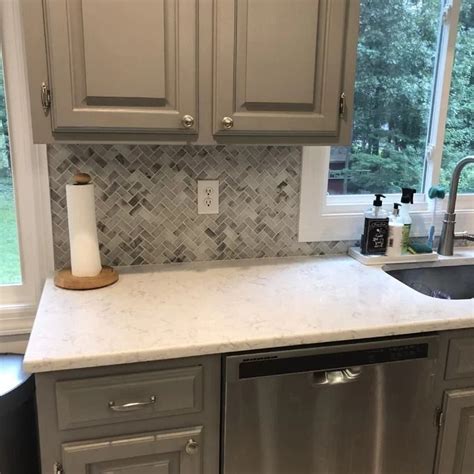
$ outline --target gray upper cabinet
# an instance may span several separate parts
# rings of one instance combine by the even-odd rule
[[[70,131],[119,131],[196,133],[197,129],[197,0],[45,0],[44,5],[49,71],[49,86],[52,92],[51,113],[52,128],[53,132]]]
[[[446,392],[445,397],[443,410],[444,416],[444,421],[438,453],[437,474],[473,474],[474,468],[474,388],[466,389],[454,390]]]
[[[292,135],[319,136],[338,141],[345,120],[349,119],[344,101],[352,100],[354,75],[355,41],[357,36],[358,2],[353,0],[224,0],[215,1],[214,113],[213,128],[215,134]]]
[[[21,0],[27,58],[34,142],[39,143],[68,142],[152,142],[214,144],[218,143],[283,144],[349,144],[351,139],[353,98],[360,0]]]

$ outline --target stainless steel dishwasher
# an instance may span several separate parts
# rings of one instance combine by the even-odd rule
[[[437,432],[435,421],[436,399],[434,392],[434,382],[437,365],[438,336],[426,336],[288,350],[282,350],[230,356],[225,358],[223,474],[432,474]]]

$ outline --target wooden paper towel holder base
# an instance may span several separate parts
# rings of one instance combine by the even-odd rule
[[[76,290],[88,290],[102,288],[111,285],[117,281],[118,281],[119,277],[118,273],[112,268],[108,266],[104,266],[99,274],[93,277],[77,277],[72,275],[70,267],[56,272],[54,279],[55,286],[65,289]]]

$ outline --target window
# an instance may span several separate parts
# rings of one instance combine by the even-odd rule
[[[429,226],[429,201],[425,194],[433,183],[449,184],[450,174],[457,161],[472,152],[473,141],[472,120],[472,105],[474,101],[472,64],[473,40],[472,34],[473,4],[471,0],[464,0],[461,8],[461,0],[392,0],[386,3],[375,0],[361,0],[361,15],[357,60],[352,143],[350,147],[305,147],[303,151],[299,239],[303,241],[344,239],[351,240],[359,239],[362,223],[361,212],[372,203],[371,194],[377,192],[386,194],[389,202],[396,202],[400,197],[400,187],[413,186],[418,192],[415,198],[413,232],[417,235],[425,235]],[[474,196],[467,194],[458,200],[458,225],[461,230],[471,230],[474,224],[473,214]],[[474,168],[463,172],[462,189],[465,193],[474,192]]]
[[[423,174],[424,155],[437,41],[439,10],[439,0],[392,0],[388,2],[377,0],[362,0],[356,74],[352,147],[336,147],[331,150],[328,194],[364,194],[378,192],[397,193],[402,185],[421,189]]]
[[[452,76],[446,127],[442,160],[440,182],[444,185],[449,186],[453,169],[456,163],[466,155],[474,155],[474,68],[474,1],[464,0],[461,6],[458,28],[453,71]],[[459,183],[459,193],[474,193],[474,167],[470,166],[464,170]]]
[[[49,192],[47,172],[46,146],[33,146],[26,74],[19,7],[19,2],[0,2],[0,187],[0,335],[25,334],[31,327],[44,278],[52,268],[51,221],[49,206]]]
[[[0,285],[9,285],[21,283],[21,271],[16,212],[13,184],[13,178],[10,152],[8,126],[4,84],[3,63],[3,59],[0,48],[0,221],[2,224],[0,228]]]

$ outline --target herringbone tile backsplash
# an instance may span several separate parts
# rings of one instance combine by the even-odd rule
[[[173,146],[121,145],[50,145],[48,151],[56,268],[69,265],[69,251],[65,187],[77,171],[89,172],[96,187],[96,209],[103,265],[132,265],[192,261],[340,253],[345,253],[350,242],[299,243],[297,239],[301,161],[301,147],[245,146]],[[220,213],[216,215],[197,215],[197,179],[218,179],[220,183]]]

